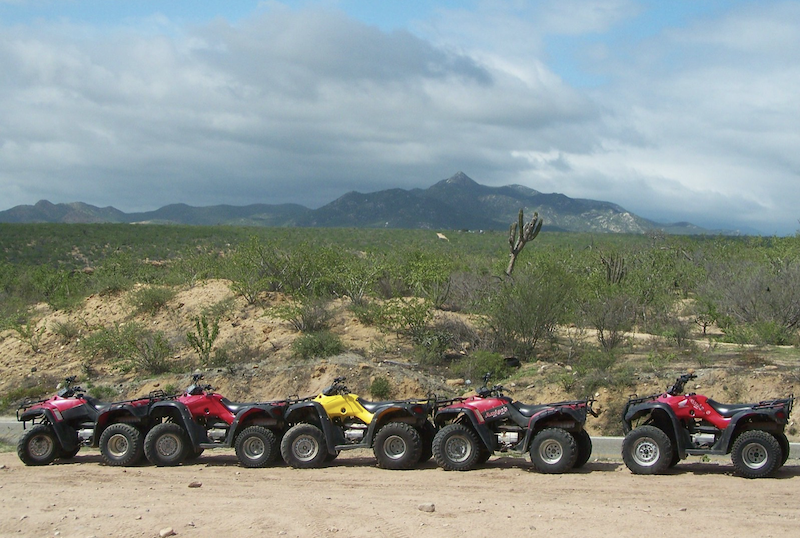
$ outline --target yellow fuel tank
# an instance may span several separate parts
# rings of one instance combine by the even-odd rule
[[[354,417],[359,419],[366,424],[370,424],[374,415],[366,410],[358,401],[358,395],[349,393],[345,395],[338,395],[326,396],[321,394],[313,399],[321,404],[331,419],[337,418]]]

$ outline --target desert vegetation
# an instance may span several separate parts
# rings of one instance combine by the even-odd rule
[[[294,376],[312,376],[316,364],[346,352],[371,365],[405,363],[433,382],[406,384],[379,368],[371,369],[361,386],[362,393],[397,397],[416,390],[465,390],[458,380],[473,380],[489,369],[538,400],[546,386],[551,395],[583,396],[608,392],[618,398],[635,390],[644,377],[659,380],[679,368],[720,366],[727,374],[726,391],[735,392],[738,372],[772,365],[779,371],[785,387],[797,386],[800,309],[800,237],[693,237],[660,235],[597,235],[541,231],[536,229],[501,232],[446,231],[446,240],[427,230],[207,227],[97,224],[93,225],[0,224],[0,345],[4,345],[3,367],[15,369],[0,388],[4,406],[12,406],[17,398],[53,390],[36,364],[79,366],[86,381],[102,392],[122,379],[150,380],[199,368],[215,369],[232,379],[265,360],[307,370]],[[210,282],[220,283],[226,292],[205,296],[188,305],[190,294]],[[89,305],[104,305],[114,311],[95,318],[86,312]],[[530,242],[523,252],[510,235],[525,234]],[[523,367],[511,367],[514,356]]]

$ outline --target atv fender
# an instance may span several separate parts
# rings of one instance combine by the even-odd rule
[[[465,407],[450,407],[445,410],[441,410],[436,414],[435,421],[439,426],[446,421],[451,423],[469,421],[485,448],[493,452],[495,451],[495,439],[493,434],[485,424],[481,417],[480,419],[472,409]]]
[[[772,409],[749,409],[733,416],[727,428],[722,433],[718,441],[713,448],[719,450],[726,454],[730,452],[738,434],[744,431],[752,429],[759,429],[771,432],[780,432],[784,429],[776,420]],[[750,419],[756,419],[752,426],[744,423]]]
[[[337,454],[335,446],[344,443],[343,435],[338,436],[342,439],[338,439],[334,431],[335,429],[323,407],[319,402],[311,400],[296,403],[288,407],[284,414],[286,424],[295,424],[305,422],[303,418],[310,414],[316,419],[325,437],[328,453],[332,455]]]
[[[629,433],[632,429],[632,422],[636,419],[643,416],[651,414],[655,410],[662,411],[669,419],[671,425],[672,433],[671,439],[675,439],[675,445],[672,449],[677,450],[680,459],[685,459],[687,454],[686,451],[689,443],[687,438],[689,434],[681,426],[671,407],[664,403],[652,401],[647,401],[627,407],[624,412],[623,421],[623,430],[625,434]]]
[[[176,423],[182,426],[186,432],[193,447],[198,447],[203,440],[202,437],[201,428],[195,423],[187,406],[181,402],[173,400],[167,400],[154,403],[151,408],[151,414],[155,414],[159,410],[165,410],[169,416],[173,417]]]
[[[146,424],[148,421],[151,405],[145,405],[135,406],[126,402],[125,403],[113,404],[105,409],[98,415],[93,434],[92,443],[92,447],[98,447],[100,437],[106,428],[112,424],[118,422],[125,422],[137,425]],[[120,420],[120,417],[130,417],[130,420]]]
[[[227,436],[226,445],[230,446],[234,446],[235,438],[241,430],[243,423],[247,423],[250,418],[264,417],[264,426],[268,427],[273,426],[278,426],[281,422],[281,414],[276,406],[268,404],[260,405],[257,404],[250,407],[245,408],[235,415],[234,421],[230,426]]]
[[[63,451],[68,452],[78,448],[79,444],[78,435],[76,430],[64,421],[58,421],[53,413],[51,409],[43,408],[27,410],[17,418],[24,423],[39,418],[41,422],[48,422],[51,426]]]

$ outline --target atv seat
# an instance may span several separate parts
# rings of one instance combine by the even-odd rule
[[[723,417],[729,418],[744,410],[752,409],[755,404],[725,404],[717,402],[711,399],[707,399],[707,404]]]
[[[524,404],[520,402],[512,402],[512,406],[518,410],[522,415],[526,417],[530,417],[548,406],[545,404]]]
[[[104,407],[111,405],[107,402],[103,402],[96,398],[92,397],[88,395],[83,395],[83,399],[85,399],[89,405],[93,407],[94,409],[99,410]]]
[[[228,410],[235,414],[241,410],[245,408],[252,406],[256,404],[250,403],[236,403],[232,402],[226,398],[222,397],[220,401]]]
[[[364,409],[371,413],[373,413],[385,405],[385,402],[371,402],[363,399],[359,397],[357,400],[359,404],[361,404]]]

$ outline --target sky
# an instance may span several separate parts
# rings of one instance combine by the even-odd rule
[[[296,203],[315,209],[350,191],[371,192],[391,188],[426,188],[461,171],[485,186],[520,184],[542,192],[613,202],[641,216],[663,223],[686,221],[711,229],[726,228],[770,235],[795,235],[800,223],[800,2],[764,0],[403,0],[230,1],[0,0],[0,210],[45,199],[55,203],[78,201],[128,212],[153,210],[173,202],[197,206]]]

